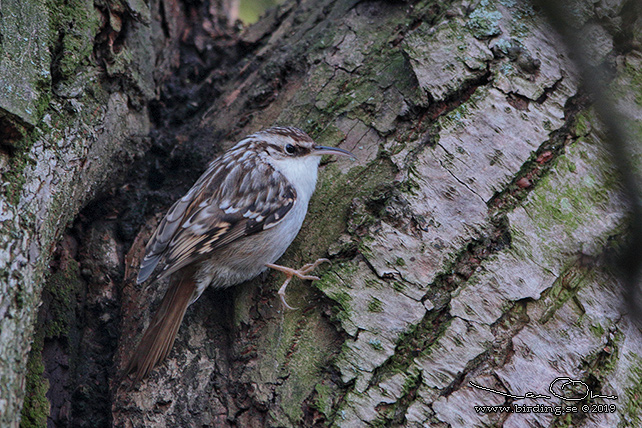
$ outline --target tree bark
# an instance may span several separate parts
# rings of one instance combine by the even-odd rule
[[[603,131],[577,78],[571,55],[537,10],[519,2],[411,2],[326,0],[285,3],[237,36],[228,29],[220,4],[128,3],[122,8],[96,6],[96,24],[86,31],[92,47],[72,70],[83,69],[82,79],[63,62],[51,68],[51,100],[42,110],[3,106],[3,127],[12,131],[15,143],[4,143],[8,167],[2,178],[25,176],[24,186],[4,186],[2,243],[5,276],[0,304],[2,382],[0,424],[17,423],[25,374],[25,360],[45,270],[54,245],[81,207],[86,205],[58,247],[45,293],[35,350],[45,367],[31,364],[29,377],[40,369],[49,382],[50,423],[62,426],[434,426],[640,426],[641,333],[626,313],[615,260],[627,236],[627,204],[602,139]],[[293,267],[325,255],[332,260],[317,283],[294,282],[288,289],[288,302],[299,310],[284,311],[275,292],[283,278],[273,272],[227,291],[209,290],[189,309],[169,358],[138,386],[120,381],[120,372],[167,284],[134,285],[144,246],[161,214],[190,187],[210,159],[244,135],[273,124],[299,126],[321,144],[349,148],[359,159],[326,162],[302,232],[280,262]],[[576,29],[591,41],[593,62],[612,65],[611,87],[622,115],[634,135],[640,135],[642,16],[636,2],[621,0],[607,4],[576,1]],[[551,396],[548,386],[559,376],[580,381],[595,394],[618,397],[570,401]],[[517,405],[577,405],[579,410],[557,415],[551,411],[514,413]],[[59,26],[56,50],[71,49],[70,26]],[[67,283],[67,315],[51,316],[65,299],[55,296]],[[530,392],[549,395],[548,399],[510,398]],[[511,413],[477,407],[510,405]],[[38,82],[45,73],[23,73]],[[640,144],[632,148],[639,168]],[[61,333],[52,319],[64,319]],[[33,140],[18,136],[24,127]],[[31,411],[22,420],[38,420]],[[590,411],[605,403],[607,411]]]
[[[0,426],[18,426],[23,400],[27,398],[22,420],[23,426],[42,426],[50,415],[49,422],[71,421],[71,413],[82,407],[82,395],[97,385],[107,392],[95,400],[108,399],[107,377],[92,378],[88,388],[81,376],[73,380],[82,370],[86,332],[82,323],[92,314],[86,307],[117,300],[113,274],[122,276],[122,257],[117,253],[92,253],[75,261],[77,247],[74,233],[67,234],[53,263],[48,285],[43,295],[43,286],[53,250],[70,223],[87,203],[114,193],[124,181],[134,161],[143,158],[150,147],[150,111],[161,85],[181,62],[180,43],[206,51],[217,43],[212,33],[224,39],[229,2],[180,4],[176,2],[100,1],[73,0],[64,2],[18,1],[10,0],[2,3],[0,12],[0,171],[3,183],[0,199],[0,337]],[[91,278],[91,260],[96,258],[112,277],[102,275],[101,289],[88,290],[84,279]],[[84,237],[98,239],[97,227],[92,227]],[[110,421],[108,407],[96,420]],[[34,323],[41,303],[40,322],[34,332]],[[27,365],[27,355],[33,343],[33,351]],[[109,242],[101,241],[102,248],[107,250]]]

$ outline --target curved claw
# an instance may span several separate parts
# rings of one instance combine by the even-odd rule
[[[285,281],[278,291],[278,293],[281,299],[281,301],[284,307],[291,310],[296,310],[297,308],[292,307],[286,302],[285,297],[285,291],[288,285],[292,278],[292,276],[289,276]]]
[[[281,294],[280,292],[279,295],[283,306],[288,309],[291,310],[296,310],[299,308],[292,307],[286,302],[285,297],[285,293]]]
[[[321,279],[319,277],[307,274],[322,263],[326,262],[330,263],[329,259],[321,258],[312,263],[307,264],[298,270],[270,263],[264,264],[268,267],[282,272],[287,276],[285,281],[278,291],[282,303],[285,308],[292,310],[296,310],[297,308],[292,307],[285,301],[285,291],[289,283],[294,276],[304,280],[310,280],[312,281]]]

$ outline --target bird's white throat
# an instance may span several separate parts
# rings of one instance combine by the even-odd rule
[[[315,189],[318,173],[318,167],[322,156],[309,155],[302,157],[291,157],[280,159],[268,158],[268,160],[276,170],[283,174],[288,181],[293,185],[297,192],[297,199],[307,204]]]

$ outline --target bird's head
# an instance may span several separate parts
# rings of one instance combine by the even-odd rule
[[[321,146],[316,144],[308,134],[298,128],[290,127],[272,127],[259,132],[254,135],[264,141],[266,145],[265,148],[271,158],[278,161],[287,161],[289,159],[315,158],[317,165],[322,155],[337,155],[355,157],[350,151],[335,147]]]

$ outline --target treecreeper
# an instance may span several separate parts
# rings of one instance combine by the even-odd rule
[[[171,275],[168,289],[136,349],[131,356],[125,370],[126,375],[134,373],[134,382],[138,382],[149,374],[154,367],[166,358],[172,347],[188,306],[197,300],[207,287],[226,288],[254,278],[269,267],[285,273],[286,279],[279,292],[283,305],[290,309],[285,300],[285,289],[294,276],[309,280],[319,279],[307,274],[326,259],[320,259],[297,270],[274,264],[283,254],[299,232],[307,212],[308,204],[316,186],[319,165],[322,155],[354,155],[347,150],[317,145],[305,132],[293,127],[273,127],[246,137],[211,163],[204,173],[184,196],[174,203],[160,223],[147,244],[137,279],[139,284],[151,279],[157,280]]]

